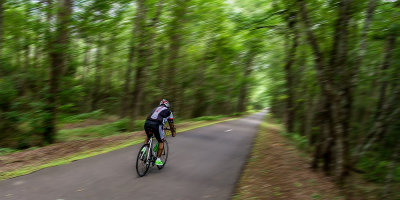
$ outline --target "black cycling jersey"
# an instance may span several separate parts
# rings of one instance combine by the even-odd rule
[[[144,127],[147,137],[149,138],[154,134],[158,142],[162,142],[164,138],[163,124],[168,120],[170,124],[171,123],[173,122],[173,115],[171,111],[166,107],[163,105],[160,106],[155,108],[147,118]]]
[[[147,121],[155,121],[161,124],[165,124],[165,123],[168,119],[169,121],[173,120],[173,115],[171,111],[166,107],[163,105],[160,106],[155,108],[152,112],[147,118]]]

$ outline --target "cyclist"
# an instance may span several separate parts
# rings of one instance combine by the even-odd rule
[[[152,136],[153,133],[159,144],[158,146],[157,159],[155,162],[156,165],[163,165],[163,163],[160,158],[164,147],[164,143],[163,142],[164,138],[164,134],[163,125],[164,125],[166,121],[168,121],[172,134],[173,137],[175,137],[176,133],[174,126],[173,119],[173,115],[171,111],[170,110],[170,106],[169,102],[165,99],[162,99],[158,107],[155,108],[147,118],[144,127],[147,137],[145,141],[145,145],[149,140]],[[142,151],[146,151],[146,149],[142,149]]]

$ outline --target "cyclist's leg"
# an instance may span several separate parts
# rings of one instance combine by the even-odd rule
[[[159,145],[158,144],[157,158],[160,158],[161,156],[162,151],[164,147],[163,138],[164,140],[164,133],[162,127],[162,125],[157,125],[153,128],[155,129],[154,133],[154,137],[155,136],[157,140]]]
[[[163,140],[162,141],[163,137],[163,133],[161,136],[160,134],[160,130],[157,124],[154,128],[155,129],[154,134],[154,135],[156,138],[158,142],[158,147],[157,158],[155,162],[156,165],[163,165],[163,163],[161,159],[160,159],[162,151],[164,147]]]
[[[159,138],[160,136],[159,140],[157,139],[159,143],[158,151],[157,153],[157,157],[160,158],[163,150],[164,148],[164,132],[162,124],[161,126],[160,124],[158,128],[159,132],[158,130],[159,134]]]
[[[152,136],[153,132],[154,132],[152,127],[146,123],[145,122],[144,129],[147,136],[145,140],[144,144],[147,144],[149,140]]]

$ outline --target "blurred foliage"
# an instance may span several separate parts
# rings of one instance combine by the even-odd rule
[[[317,151],[318,144],[327,144],[334,133],[326,127],[345,127],[343,137],[335,141],[349,146],[345,156],[350,164],[364,172],[368,180],[381,182],[392,174],[394,180],[399,181],[399,145],[400,141],[399,104],[400,50],[399,46],[400,16],[399,1],[373,0],[358,0],[350,1],[349,9],[344,6],[347,1],[299,0],[266,1],[260,0],[193,0],[189,1],[175,0],[60,0],[48,1],[26,0],[7,0],[2,2],[0,30],[0,136],[0,148],[26,148],[48,144],[54,138],[61,140],[90,137],[94,133],[96,137],[115,134],[131,129],[140,131],[143,118],[155,107],[162,98],[168,98],[175,116],[181,119],[212,120],[219,117],[234,115],[249,110],[270,107],[276,118],[288,125],[288,135],[302,148]],[[119,116],[120,120],[107,124],[76,129],[55,131],[60,124],[80,122],[89,119],[103,119],[110,115]],[[332,151],[330,166],[331,172],[336,166],[333,154],[337,149],[334,144],[329,147]],[[328,83],[333,86],[332,97],[325,89]],[[316,54],[312,38],[319,48],[320,54]],[[317,164],[323,164],[319,156]],[[328,103],[333,109],[327,111]],[[337,64],[342,59],[346,59],[343,63]],[[368,11],[373,11],[368,19]]]
[[[1,30],[3,34],[1,40],[0,92],[1,122],[0,146],[25,148],[47,144],[44,136],[52,126],[50,123],[54,117],[56,124],[80,122],[87,119],[100,119],[104,116],[121,115],[121,109],[132,113],[132,107],[124,108],[121,104],[130,104],[132,91],[136,87],[134,73],[130,77],[128,91],[123,86],[128,80],[126,76],[129,65],[130,47],[135,49],[132,67],[133,71],[139,64],[137,53],[142,43],[133,30],[139,31],[136,23],[138,11],[137,2],[128,0],[80,0],[72,1],[71,14],[68,26],[68,40],[65,47],[58,43],[55,49],[50,49],[51,42],[60,36],[59,29],[62,25],[59,19],[60,10],[59,3],[67,0],[47,1],[43,2],[34,0],[25,1],[15,0],[8,0],[3,2]],[[256,87],[261,88],[265,77],[252,72],[248,74],[244,73],[246,59],[258,56],[264,48],[260,38],[266,36],[261,32],[240,28],[238,21],[245,23],[245,16],[231,12],[232,5],[224,1],[198,0],[190,1],[185,8],[177,1],[165,1],[147,0],[143,3],[148,9],[145,18],[149,26],[144,30],[154,38],[154,42],[146,44],[152,53],[150,64],[146,70],[146,85],[143,89],[139,116],[144,116],[155,106],[161,98],[170,97],[175,115],[182,119],[210,115],[227,115],[239,112],[238,107],[239,101],[244,102],[246,108],[262,108],[267,105],[265,97]],[[66,64],[59,75],[59,85],[56,96],[57,118],[50,109],[51,87],[52,51],[65,57]],[[171,35],[176,33],[180,35],[180,49],[174,76],[170,78],[171,69],[167,66],[171,58],[169,49],[176,43]],[[106,128],[112,133],[123,129],[125,120]],[[186,9],[183,24],[174,22],[181,20],[174,9],[180,9]],[[176,97],[171,98],[171,88],[176,88],[180,91]],[[159,11],[159,23],[150,26]],[[247,67],[256,67],[255,61]],[[238,98],[240,93],[244,93],[244,98]],[[244,86],[249,90],[241,90]],[[258,91],[252,96],[253,91]]]
[[[259,26],[257,19],[266,18],[261,21],[263,25],[280,25],[265,28],[269,35],[268,45],[271,49],[261,57],[266,68],[267,78],[267,88],[265,92],[274,116],[284,122],[288,130],[293,127],[292,131],[287,131],[286,136],[290,138],[301,148],[312,152],[313,160],[312,167],[321,166],[326,173],[341,179],[337,159],[343,159],[342,163],[349,163],[344,168],[348,174],[361,172],[368,181],[385,184],[380,194],[369,194],[378,198],[396,199],[392,194],[399,182],[400,154],[399,104],[400,78],[399,17],[400,1],[349,1],[347,16],[343,15],[345,1],[326,1],[312,0],[296,1],[288,0],[269,2],[269,5],[248,13],[246,27]],[[330,96],[324,89],[328,82],[332,85],[330,92],[340,94]],[[344,56],[347,61],[335,66],[335,60],[341,60]],[[341,132],[331,128],[345,127],[349,128]],[[321,54],[316,55],[316,45]],[[322,74],[329,74],[322,78],[318,76]],[[349,150],[343,152],[344,145]],[[262,4],[266,1],[254,1]],[[238,9],[249,9],[245,6]],[[391,188],[391,192],[383,191]],[[259,13],[264,13],[260,18]],[[293,62],[289,63],[290,58]]]

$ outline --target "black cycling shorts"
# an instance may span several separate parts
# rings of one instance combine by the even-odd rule
[[[144,127],[144,129],[148,138],[150,138],[154,135],[156,138],[158,142],[163,142],[164,138],[164,134],[163,127],[159,122],[146,121]]]

